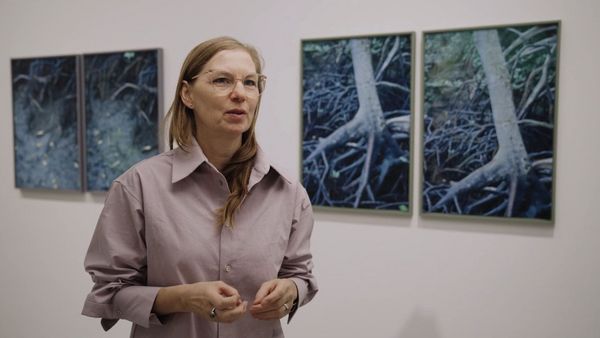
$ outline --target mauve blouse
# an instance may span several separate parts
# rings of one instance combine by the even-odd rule
[[[221,280],[237,289],[243,299],[251,305],[261,283],[276,278],[290,278],[297,286],[299,307],[309,302],[318,290],[315,278],[312,273],[313,264],[310,249],[310,239],[313,226],[312,208],[306,192],[299,182],[288,179],[272,166],[259,148],[249,182],[249,192],[236,215],[234,228],[224,226],[219,229],[214,225],[214,211],[223,205],[230,192],[225,178],[206,158],[196,141],[187,153],[178,148],[161,154],[137,164],[114,181],[108,193],[85,259],[85,269],[91,275],[94,285],[84,304],[82,315],[100,318],[105,331],[122,318],[133,322],[131,337],[159,338],[251,338],[284,337],[279,319],[268,321],[254,319],[248,312],[241,318],[230,324],[212,322],[190,313],[178,313],[159,317],[151,312],[154,300],[160,287],[196,282]]]

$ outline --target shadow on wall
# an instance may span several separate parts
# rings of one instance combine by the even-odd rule
[[[410,318],[406,322],[404,327],[399,334],[397,338],[440,338],[441,336],[439,329],[438,329],[436,320],[433,314],[422,310],[417,308],[418,309],[414,310]]]

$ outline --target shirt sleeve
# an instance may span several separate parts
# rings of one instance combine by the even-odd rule
[[[301,185],[298,185],[298,190],[295,208],[289,240],[282,266],[279,272],[279,278],[290,278],[296,285],[298,292],[298,306],[291,309],[288,319],[289,323],[299,307],[304,305],[311,301],[317,292],[318,288],[316,279],[312,272],[313,266],[312,255],[310,249],[310,240],[313,228],[314,222],[312,207],[307,193]]]
[[[162,324],[157,316],[151,312],[159,287],[146,286],[146,249],[144,229],[144,216],[141,201],[127,187],[118,181],[115,181],[108,192],[105,203],[94,232],[84,263],[85,269],[90,275],[94,284],[84,303],[82,314],[91,317],[102,318],[101,323],[104,330],[108,330],[120,319],[125,319],[144,327]]]

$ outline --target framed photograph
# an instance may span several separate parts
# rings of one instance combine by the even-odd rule
[[[314,206],[352,210],[385,210],[407,215],[411,213],[410,197],[412,116],[413,112],[413,51],[414,33],[306,40],[301,41],[302,63],[302,156],[301,161],[303,182]]]
[[[85,169],[86,189],[90,191],[100,191],[109,189],[111,182],[134,164],[159,152],[159,120],[161,77],[161,49],[156,49],[92,54],[84,54],[83,59],[85,134],[86,149],[85,156]]]
[[[554,208],[555,163],[560,21],[446,31],[425,32],[423,39],[423,112],[422,212],[429,215],[465,215],[517,220],[553,222]]]
[[[81,151],[79,135],[78,69],[79,57],[71,55],[65,56],[11,59],[11,73],[13,110],[15,169],[15,187],[20,188],[62,190],[82,190],[81,163]]]

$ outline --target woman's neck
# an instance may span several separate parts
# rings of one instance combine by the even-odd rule
[[[196,139],[202,150],[210,163],[216,167],[221,173],[241,145],[241,136],[238,138],[220,138],[198,137],[197,135]]]

